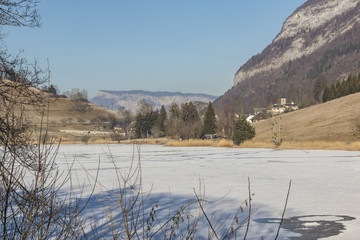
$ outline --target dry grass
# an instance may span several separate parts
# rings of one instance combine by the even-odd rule
[[[247,141],[246,141],[238,146],[238,147],[243,148],[275,148],[275,145],[271,142],[259,141],[249,140]]]
[[[189,140],[169,140],[166,144],[165,142],[165,146],[178,147],[234,147],[234,145],[232,141],[223,139],[219,140],[209,140],[195,139],[191,139]]]
[[[360,93],[356,93],[348,96],[297,111],[281,115],[281,137],[283,141],[294,142],[301,142],[305,144],[308,142],[313,142],[321,147],[331,145],[328,147],[333,147],[333,142],[337,142],[339,141],[345,143],[339,145],[346,145],[347,142],[355,142],[360,140],[360,129],[356,128],[359,121],[360,113],[359,109],[360,105]],[[274,119],[268,119],[254,124],[256,131],[255,141],[262,142],[271,141],[272,135],[273,135],[272,126]],[[319,143],[317,142],[331,142],[331,144],[327,144]]]
[[[356,151],[360,151],[360,141],[349,142],[335,141],[283,141],[279,148],[278,149],[297,149],[320,150],[337,150]],[[270,142],[263,142],[252,140],[254,141],[248,141],[240,145],[239,147],[244,148],[275,148],[274,144]]]
[[[147,139],[132,139],[124,140],[120,141],[120,144],[141,144],[158,145],[162,145],[166,144],[169,140],[166,138],[149,138]]]
[[[118,143],[117,141],[113,141],[109,138],[91,138],[87,144],[138,144],[159,145],[163,145],[169,147],[217,147],[240,148],[267,148],[272,149],[276,147],[272,142],[268,141],[260,141],[252,140],[246,141],[240,145],[234,145],[232,141],[223,139],[219,140],[203,140],[199,139],[181,140],[170,140],[166,138],[123,140]],[[278,149],[297,149],[320,150],[337,150],[356,151],[360,151],[360,141],[349,142],[335,141],[284,141]],[[84,142],[80,140],[75,140],[71,138],[66,138],[62,140],[62,144],[84,144]]]
[[[73,110],[74,104],[70,99],[66,98],[60,98],[56,99],[54,98],[50,98],[49,113],[49,123],[55,122],[60,126],[62,120],[72,118],[72,121],[76,122],[78,118],[82,118],[86,120],[86,122],[90,122],[90,120],[94,118],[99,116],[106,117],[110,114],[114,112],[109,109],[104,108],[100,106],[89,103],[92,109],[91,111],[82,113],[83,112],[78,112]],[[41,117],[39,113],[30,109],[26,112],[32,123],[37,124],[41,121]]]
[[[333,150],[339,150],[356,151],[360,151],[360,141],[352,142],[331,141],[310,141],[306,142],[285,142],[281,145],[281,149],[317,149],[322,150],[320,149]]]

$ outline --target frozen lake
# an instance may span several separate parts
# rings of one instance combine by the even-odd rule
[[[206,198],[214,203],[206,203],[205,210],[208,216],[217,216],[214,220],[218,222],[230,216],[230,220],[224,222],[226,226],[241,204],[247,210],[243,202],[248,196],[248,176],[251,182],[251,192],[255,194],[252,199],[252,207],[255,211],[251,218],[251,222],[247,239],[274,239],[283,209],[290,179],[292,180],[292,185],[284,223],[279,239],[319,239],[320,237],[328,239],[359,239],[360,233],[360,172],[360,152],[336,151],[249,149],[217,148],[204,147],[182,148],[167,147],[155,145],[142,145],[138,148],[131,145],[62,145],[58,155],[57,162],[60,167],[64,167],[76,157],[76,162],[72,171],[77,177],[80,183],[88,181],[84,168],[94,177],[100,160],[99,182],[103,185],[96,188],[97,199],[107,196],[108,192],[117,188],[116,176],[112,161],[116,162],[121,172],[126,173],[133,159],[137,162],[139,149],[142,169],[143,189],[147,191],[151,190],[151,194],[148,200],[150,208],[157,200],[159,204],[158,213],[160,217],[171,209],[175,210],[182,205],[195,200],[194,188],[198,191],[201,180],[205,186]],[[103,211],[93,198],[88,209],[98,215]],[[244,233],[246,227],[240,229],[239,236]],[[84,191],[90,191],[90,185]]]

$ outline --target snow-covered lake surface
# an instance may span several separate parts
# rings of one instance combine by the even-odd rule
[[[229,216],[228,225],[231,218],[238,210],[241,204],[247,212],[244,201],[248,196],[248,177],[251,183],[251,192],[255,194],[252,198],[252,207],[255,211],[251,218],[251,222],[247,239],[274,239],[282,213],[290,180],[292,184],[283,227],[280,232],[280,239],[319,239],[320,237],[328,239],[359,239],[360,233],[360,157],[360,152],[335,151],[248,149],[198,147],[186,148],[178,148],[155,145],[143,145],[139,147],[131,145],[61,145],[57,160],[58,166],[66,168],[66,161],[70,162],[76,158],[72,173],[77,175],[77,182],[88,182],[88,174],[95,176],[99,161],[100,167],[98,182],[103,186],[95,189],[97,200],[106,195],[109,190],[116,190],[117,186],[116,175],[113,164],[113,160],[124,174],[133,160],[138,161],[138,150],[140,150],[143,186],[144,191],[152,190],[148,200],[149,209],[157,200],[159,204],[159,215],[170,208],[174,210],[187,203],[195,200],[194,187],[198,192],[200,181],[205,185],[206,199],[214,202],[205,204],[205,210],[208,216],[216,216],[219,222]],[[98,215],[103,212],[94,199],[88,204],[88,211]],[[85,193],[90,192],[91,186],[84,187]],[[238,233],[243,235],[246,226]]]

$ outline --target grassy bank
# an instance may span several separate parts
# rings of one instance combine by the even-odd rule
[[[234,147],[234,145],[232,141],[223,139],[221,140],[209,140],[195,139],[192,139],[188,140],[169,140],[166,144],[165,142],[165,146],[178,147],[206,147],[204,146],[213,147]]]
[[[62,144],[139,144],[158,145],[162,145],[170,147],[218,147],[241,148],[275,148],[275,146],[272,142],[268,141],[263,141],[253,140],[247,141],[238,146],[236,145],[230,140],[221,139],[217,140],[204,140],[200,139],[180,140],[175,140],[164,138],[135,139],[131,140],[113,141],[109,139],[97,138],[92,138],[86,143],[82,141],[77,141],[69,139],[62,140]],[[298,149],[319,150],[337,150],[356,151],[360,151],[360,141],[347,142],[341,141],[283,141],[281,145],[278,149],[288,149],[294,150]]]
[[[360,151],[360,141],[351,142],[331,141],[314,141],[294,142],[286,142],[286,141],[281,145],[280,149],[309,149],[330,150],[339,150],[356,151]]]
[[[233,142],[229,140],[208,140],[193,139],[189,140],[180,140],[182,141],[174,140],[170,140],[164,144],[165,146],[180,147],[200,147],[204,146],[215,147],[226,147],[249,148],[275,148],[274,144],[270,142],[252,141],[247,141],[242,144],[238,146],[233,144]],[[330,141],[306,141],[302,142],[290,141],[284,141],[278,149],[291,149],[295,150],[298,149],[321,150],[339,150],[356,151],[360,151],[360,141],[352,142]]]

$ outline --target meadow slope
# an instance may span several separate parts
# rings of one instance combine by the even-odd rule
[[[360,140],[360,93],[354,94],[310,107],[296,111],[283,114],[279,117],[280,119],[281,130],[280,132],[283,142],[290,142],[299,144],[307,142],[316,144],[318,142],[328,142],[332,143],[337,142],[341,142],[346,144],[350,144]],[[271,143],[274,132],[272,128],[275,120],[275,118],[271,118],[266,120],[254,123],[256,130],[256,136],[253,141],[258,142]]]

